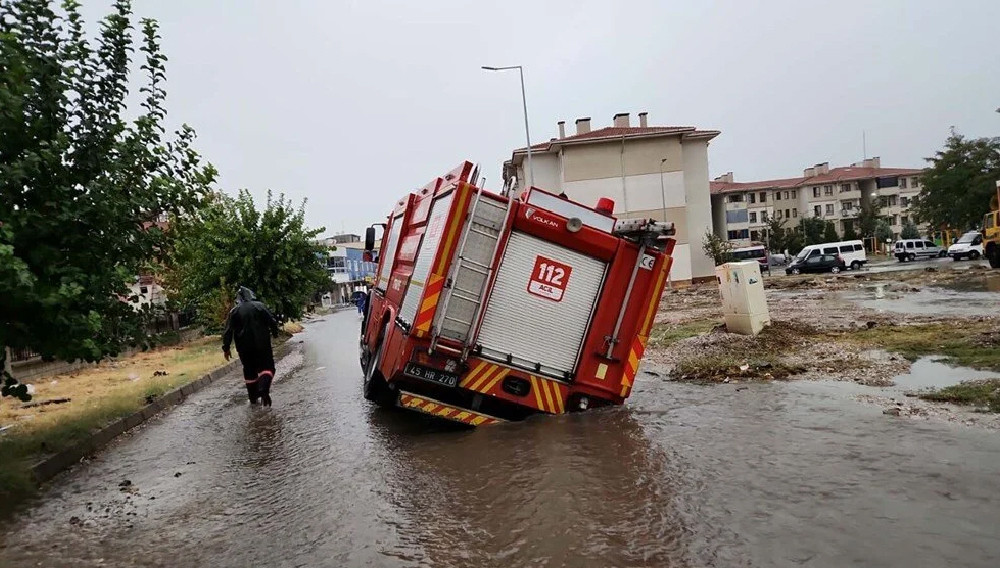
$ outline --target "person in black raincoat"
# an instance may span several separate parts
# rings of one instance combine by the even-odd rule
[[[246,387],[251,404],[261,403],[265,406],[271,406],[270,388],[275,372],[275,366],[270,336],[278,337],[278,326],[275,317],[263,303],[257,300],[253,292],[242,285],[237,292],[236,305],[230,312],[223,336],[223,352],[227,361],[231,358],[230,345],[234,342],[242,365]]]

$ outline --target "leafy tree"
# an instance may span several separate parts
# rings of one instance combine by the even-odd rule
[[[785,227],[785,220],[774,218],[772,217],[767,224],[767,242],[770,252],[783,252],[787,247],[788,238],[791,231]]]
[[[805,245],[803,238],[803,234],[799,231],[789,231],[786,237],[785,246],[790,255],[795,255],[799,253]]]
[[[952,130],[943,149],[927,160],[932,166],[921,175],[922,189],[911,208],[917,218],[936,227],[945,226],[962,230],[977,227],[983,216],[989,209],[991,199],[996,194],[995,183],[1000,177],[1000,138],[986,138],[968,139]]]
[[[810,245],[824,242],[824,233],[826,229],[826,223],[818,217],[803,218],[800,222],[800,226],[803,238],[804,245]]]
[[[854,223],[849,221],[845,221],[845,226],[843,238],[846,241],[860,239],[854,227]]]
[[[825,224],[823,238],[824,242],[835,242],[841,240],[836,230],[835,224],[831,221],[826,221]]]
[[[713,259],[716,266],[732,261],[732,254],[733,246],[731,242],[717,235],[709,229],[703,237],[702,245],[704,253]]]
[[[905,239],[917,239],[921,237],[920,233],[916,225],[912,221],[908,221],[907,223],[903,225],[900,235],[900,238]]]
[[[885,243],[889,241],[893,238],[893,233],[888,222],[881,218],[877,223],[874,236],[879,243]]]
[[[857,227],[859,234],[862,239],[867,239],[875,237],[881,214],[881,209],[879,199],[874,196],[870,196],[867,200],[863,199],[860,205],[860,210],[857,219]]]
[[[269,192],[265,209],[259,211],[249,193],[243,189],[236,198],[216,193],[197,214],[175,219],[170,226],[175,245],[168,267],[168,284],[184,307],[197,309],[200,320],[212,329],[222,325],[238,286],[247,286],[282,319],[301,317],[304,306],[330,278],[316,256],[324,252],[315,242],[315,237],[326,229],[309,229],[305,227],[304,204],[297,209],[282,195],[275,200]]]
[[[141,315],[126,302],[130,283],[165,246],[164,234],[156,222],[169,212],[182,213],[195,207],[217,175],[192,149],[193,131],[185,126],[170,140],[163,135],[165,62],[155,20],[142,20],[142,41],[135,45],[130,2],[117,0],[112,13],[104,19],[97,40],[87,39],[77,1],[65,0],[58,18],[48,0],[0,0],[0,354],[5,347],[34,349],[47,358],[96,360],[117,353],[125,345],[144,345],[147,339]],[[141,110],[135,120],[126,120],[132,54],[137,50],[142,54]],[[27,398],[25,390],[5,370],[2,394]]]

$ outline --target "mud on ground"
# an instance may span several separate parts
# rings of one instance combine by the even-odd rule
[[[834,275],[771,278],[766,281],[766,292],[772,325],[756,337],[727,333],[724,328],[718,288],[712,284],[669,290],[664,296],[646,354],[647,369],[675,380],[706,382],[733,382],[790,379],[830,379],[850,381],[873,386],[893,385],[893,377],[906,373],[911,366],[906,357],[878,349],[882,329],[895,338],[912,330],[915,334],[940,327],[968,333],[986,347],[1000,341],[1000,320],[993,314],[971,317],[883,312],[864,308],[859,303],[843,298],[851,293],[881,285],[887,295],[915,292],[925,287],[947,285],[957,281],[984,280],[989,271],[971,270],[921,271],[881,274],[849,273]]]

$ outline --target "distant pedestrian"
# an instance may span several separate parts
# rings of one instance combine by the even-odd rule
[[[360,292],[356,293],[355,301],[359,317],[363,317],[364,312],[366,305],[367,298],[367,294]]]
[[[270,387],[275,374],[275,366],[270,336],[278,336],[278,327],[276,319],[267,307],[257,299],[252,291],[241,285],[237,294],[236,305],[229,314],[223,337],[223,350],[226,361],[231,359],[230,344],[234,343],[243,368],[245,383],[251,404],[261,403],[265,406],[271,406]]]

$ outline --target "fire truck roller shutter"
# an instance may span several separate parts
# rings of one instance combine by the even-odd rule
[[[445,195],[435,198],[431,206],[425,231],[415,260],[414,269],[400,311],[400,317],[409,324],[413,324],[431,268],[436,256],[442,236],[445,231],[448,214],[456,191],[451,191]]]
[[[513,364],[534,370],[537,363],[541,365],[539,372],[559,377],[574,372],[584,336],[588,328],[606,274],[606,263],[547,241],[515,231],[510,236],[478,337],[484,356],[505,360],[509,353]],[[560,268],[555,271],[550,270],[552,264]]]

